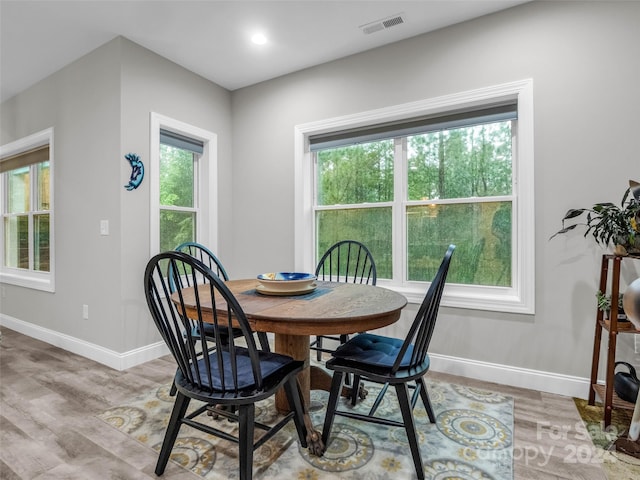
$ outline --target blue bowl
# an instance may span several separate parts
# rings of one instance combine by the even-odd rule
[[[309,273],[289,272],[274,272],[272,273],[264,273],[257,276],[259,282],[262,290],[266,290],[274,292],[285,292],[302,291],[314,288],[313,284],[316,279],[315,275]]]
[[[261,274],[257,276],[258,280],[263,281],[312,281],[316,279],[315,275],[307,273],[291,272],[275,272],[273,273],[267,273]]]

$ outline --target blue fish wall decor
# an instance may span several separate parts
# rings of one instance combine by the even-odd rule
[[[144,166],[138,155],[133,153],[125,154],[125,159],[127,159],[131,166],[132,170],[129,183],[123,187],[129,191],[138,188],[142,181],[144,176]]]

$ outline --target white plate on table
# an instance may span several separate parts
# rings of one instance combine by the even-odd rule
[[[293,290],[270,290],[262,285],[258,285],[256,288],[257,292],[264,295],[283,296],[302,295],[313,292],[318,286],[314,283],[301,288],[297,288]]]

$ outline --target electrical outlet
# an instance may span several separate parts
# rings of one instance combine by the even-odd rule
[[[107,236],[105,235],[109,235],[109,221],[107,220],[101,220],[100,223],[100,235]]]
[[[89,316],[89,308],[87,304],[84,304],[82,307],[82,313],[83,319],[88,320]]]
[[[640,353],[640,336],[639,334],[635,334],[637,335],[634,335],[634,350],[636,354]]]

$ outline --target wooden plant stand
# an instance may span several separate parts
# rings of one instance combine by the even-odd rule
[[[620,408],[634,410],[635,404],[619,399],[614,390],[614,375],[617,340],[618,333],[629,333],[636,334],[640,333],[631,322],[618,322],[618,307],[620,264],[623,259],[638,260],[638,257],[624,257],[605,253],[602,258],[600,285],[600,291],[604,293],[610,292],[612,301],[609,319],[604,319],[604,313],[598,309],[596,317],[590,382],[591,386],[588,399],[588,405],[594,405],[596,393],[603,402],[604,410],[604,427],[611,425],[612,408]],[[608,342],[606,366],[605,385],[597,384],[601,342],[603,330],[608,333]],[[612,273],[609,278],[609,271],[612,266]]]

